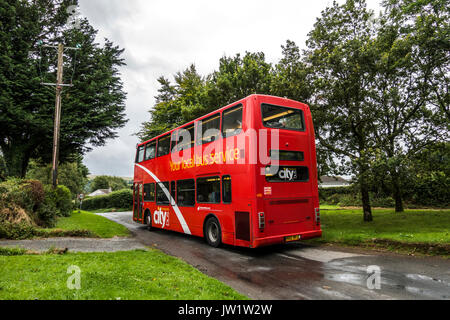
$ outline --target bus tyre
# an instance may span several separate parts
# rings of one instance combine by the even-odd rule
[[[219,221],[214,217],[210,217],[207,221],[205,225],[205,229],[204,231],[206,240],[209,245],[216,248],[220,246],[222,242],[222,233]]]
[[[147,226],[147,230],[150,231],[152,231],[153,230],[152,223],[151,213],[149,211],[145,216],[145,222]]]

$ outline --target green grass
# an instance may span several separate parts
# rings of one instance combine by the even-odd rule
[[[203,274],[186,263],[176,258],[168,256],[157,250],[143,251],[143,250],[109,253],[71,253],[63,255],[40,255],[0,256],[0,300],[102,300],[117,299],[126,300],[130,299],[137,300],[143,299],[148,300],[193,300],[197,299],[206,300],[214,299],[221,300],[233,300],[246,298],[222,283]],[[66,283],[70,275],[66,272],[70,266],[78,266],[81,270],[81,290],[69,290]]]
[[[51,231],[58,230],[58,229],[66,231],[79,230],[89,230],[93,234],[98,236],[102,238],[125,237],[129,236],[130,234],[127,228],[119,224],[102,217],[89,212],[83,211],[74,211],[70,217],[59,218],[57,223],[56,228],[48,230]]]
[[[88,212],[95,213],[102,213],[119,212],[128,212],[133,210],[129,208],[110,208],[108,209],[102,209],[92,210],[88,210]]]
[[[439,246],[450,246],[450,210],[407,210],[403,213],[397,213],[392,209],[377,209],[373,211],[374,221],[369,223],[363,221],[362,209],[356,210],[357,209],[325,210],[322,207],[321,216],[323,235],[322,239],[316,239],[309,242],[316,243],[334,243],[355,246],[370,243],[385,243],[385,246],[389,246],[390,241],[394,246],[398,246],[402,244],[406,247],[412,247],[416,244],[423,244],[428,247]]]

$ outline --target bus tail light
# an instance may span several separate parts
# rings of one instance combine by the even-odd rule
[[[260,228],[261,230],[265,229],[265,216],[264,212],[260,212],[262,213],[258,213],[259,226],[259,230]]]
[[[315,220],[317,225],[320,225],[320,208],[315,208]]]

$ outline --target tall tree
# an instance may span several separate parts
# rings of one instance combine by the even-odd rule
[[[314,86],[313,98],[311,102],[312,110],[318,126],[318,137],[320,146],[332,151],[336,157],[343,161],[348,160],[348,168],[357,175],[363,204],[364,221],[373,221],[369,192],[370,164],[373,158],[372,150],[373,146],[369,133],[370,126],[373,119],[373,106],[368,99],[371,93],[368,84],[372,81],[373,73],[373,59],[371,47],[374,35],[373,13],[366,8],[365,0],[349,0],[341,6],[336,2],[330,7],[323,11],[321,17],[317,21],[307,40],[306,61],[313,71],[308,77]]]
[[[431,143],[448,139],[448,125],[445,114],[445,104],[439,103],[441,97],[448,96],[448,74],[442,72],[450,69],[449,41],[444,41],[445,34],[450,32],[448,21],[449,11],[442,1],[428,1],[413,2],[409,0],[389,0],[384,2],[385,11],[381,16],[376,40],[373,46],[376,56],[373,97],[376,113],[372,129],[377,144],[382,152],[382,159],[392,187],[392,192],[397,212],[403,212],[403,186],[405,161]]]
[[[160,88],[156,97],[156,105],[149,111],[151,116],[150,121],[144,122],[137,135],[144,141],[180,125],[254,93],[270,94],[271,90],[272,68],[271,64],[266,63],[264,53],[246,53],[243,58],[238,54],[234,57],[224,57],[220,59],[219,69],[206,77],[201,76],[193,65],[174,76],[174,85],[164,77],[159,78]]]
[[[54,91],[39,84],[43,82],[56,82],[56,54],[54,48],[44,48],[41,44],[56,45],[60,43],[71,47],[80,46],[81,50],[65,52],[65,83],[73,81],[74,87],[64,90],[61,126],[60,161],[72,160],[78,154],[82,154],[91,149],[88,145],[103,146],[108,139],[116,137],[116,130],[125,124],[125,96],[118,68],[123,65],[122,50],[106,39],[103,46],[95,42],[96,32],[85,18],[78,29],[72,29],[65,26],[69,16],[67,7],[78,2],[70,0],[38,0],[34,1],[18,0],[0,0],[0,74],[0,147],[6,163],[6,172],[8,176],[24,177],[31,157],[46,163],[50,162],[52,154],[54,102],[55,98]]]

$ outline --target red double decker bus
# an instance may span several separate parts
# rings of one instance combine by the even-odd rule
[[[309,107],[302,103],[287,99],[263,95],[253,95],[220,109],[137,146],[134,176],[134,186],[133,221],[147,225],[147,229],[157,228],[175,231],[205,238],[208,243],[214,247],[224,244],[254,248],[261,246],[303,240],[321,236],[315,140],[312,116]]]

